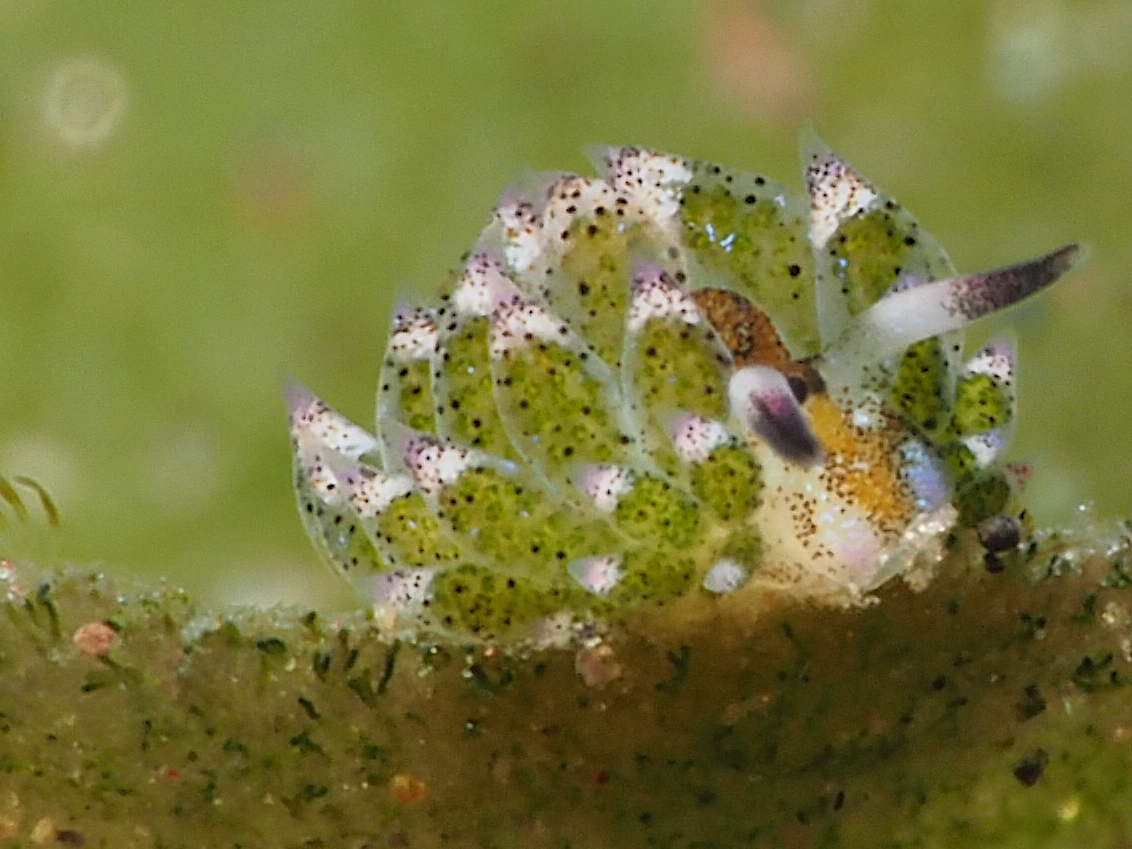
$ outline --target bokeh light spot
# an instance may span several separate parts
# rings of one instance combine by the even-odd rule
[[[44,118],[48,127],[66,144],[78,147],[88,147],[100,144],[110,137],[119,124],[127,106],[128,93],[124,80],[117,70],[100,59],[85,58],[63,64],[55,72],[48,86],[44,100]]]

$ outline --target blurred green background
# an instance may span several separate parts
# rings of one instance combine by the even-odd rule
[[[589,169],[581,149],[592,141],[641,144],[765,172],[798,185],[797,129],[807,121],[868,177],[902,200],[950,251],[960,269],[975,270],[1029,257],[1076,238],[1092,246],[1086,270],[972,337],[1012,325],[1022,346],[1022,421],[1013,454],[1035,461],[1032,502],[1044,521],[1066,519],[1083,499],[1105,514],[1128,514],[1132,480],[1126,453],[1132,354],[1132,238],[1132,5],[1125,0],[962,0],[721,2],[285,2],[281,0],[63,3],[0,1],[0,475],[31,474],[53,493],[64,516],[61,533],[23,543],[40,557],[103,562],[112,574],[161,575],[211,598],[350,604],[350,596],[314,559],[293,508],[281,382],[292,374],[358,421],[370,425],[379,357],[394,296],[432,288],[472,242],[500,191],[524,169]]]

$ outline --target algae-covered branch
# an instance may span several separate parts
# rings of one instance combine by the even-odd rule
[[[1126,569],[1127,547],[1115,538],[1107,553],[1074,553],[1051,541],[991,573],[973,544],[941,563],[943,574],[921,593],[888,584],[873,607],[829,610],[782,597],[755,616],[739,599],[693,597],[634,619],[600,642],[532,652],[387,640],[366,616],[331,621],[304,611],[207,613],[174,592],[122,594],[99,577],[15,575],[22,595],[5,603],[0,628],[0,834],[9,845],[113,847],[540,847],[929,846],[1042,847],[1119,846],[1130,831],[1132,593]]]

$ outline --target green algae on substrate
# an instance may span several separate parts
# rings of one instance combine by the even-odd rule
[[[301,611],[203,613],[181,595],[164,591],[125,599],[103,580],[75,573],[43,583],[16,576],[22,596],[5,604],[0,630],[0,825],[11,845],[30,845],[33,829],[48,845],[147,846],[680,847],[776,846],[1041,847],[1116,846],[1132,832],[1132,691],[1128,690],[1132,599],[1122,547],[1111,562],[1096,557],[1070,570],[1052,561],[1058,552],[1041,548],[995,575],[975,557],[955,559],[923,594],[893,584],[873,607],[843,611],[777,603],[754,615],[743,591],[719,600],[697,593],[635,618],[602,646],[525,654],[387,642],[362,615],[332,621]],[[105,658],[83,653],[71,640],[78,626],[103,622],[117,635]]]

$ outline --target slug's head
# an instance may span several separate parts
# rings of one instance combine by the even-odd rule
[[[932,282],[924,278],[902,278],[872,305],[845,321],[832,341],[816,356],[794,361],[766,314],[736,291],[708,288],[693,296],[732,353],[735,369],[728,386],[732,412],[746,427],[770,488],[757,521],[769,550],[778,552],[788,582],[823,574],[858,593],[908,569],[956,521],[969,527],[1008,508],[1015,476],[995,466],[1008,441],[1015,415],[1013,344],[999,340],[957,367],[961,343],[956,334],[963,325],[1011,304],[1053,282],[1079,259],[1079,248],[1070,245],[1040,259],[987,273]]]
[[[998,461],[1014,426],[1014,349],[995,341],[964,361],[961,328],[1046,286],[1076,262],[1076,247],[991,273],[958,277],[940,248],[901,207],[815,141],[805,150],[805,194],[764,177],[635,148],[604,149],[598,156],[600,179],[553,174],[528,193],[507,192],[465,263],[430,304],[397,308],[382,365],[375,436],[366,433],[304,391],[290,392],[296,486],[307,529],[326,559],[354,583],[393,628],[488,640],[530,638],[542,641],[632,609],[702,595],[774,591],[850,604],[888,579],[931,563],[953,527],[978,525],[1012,507],[1013,481]]]

